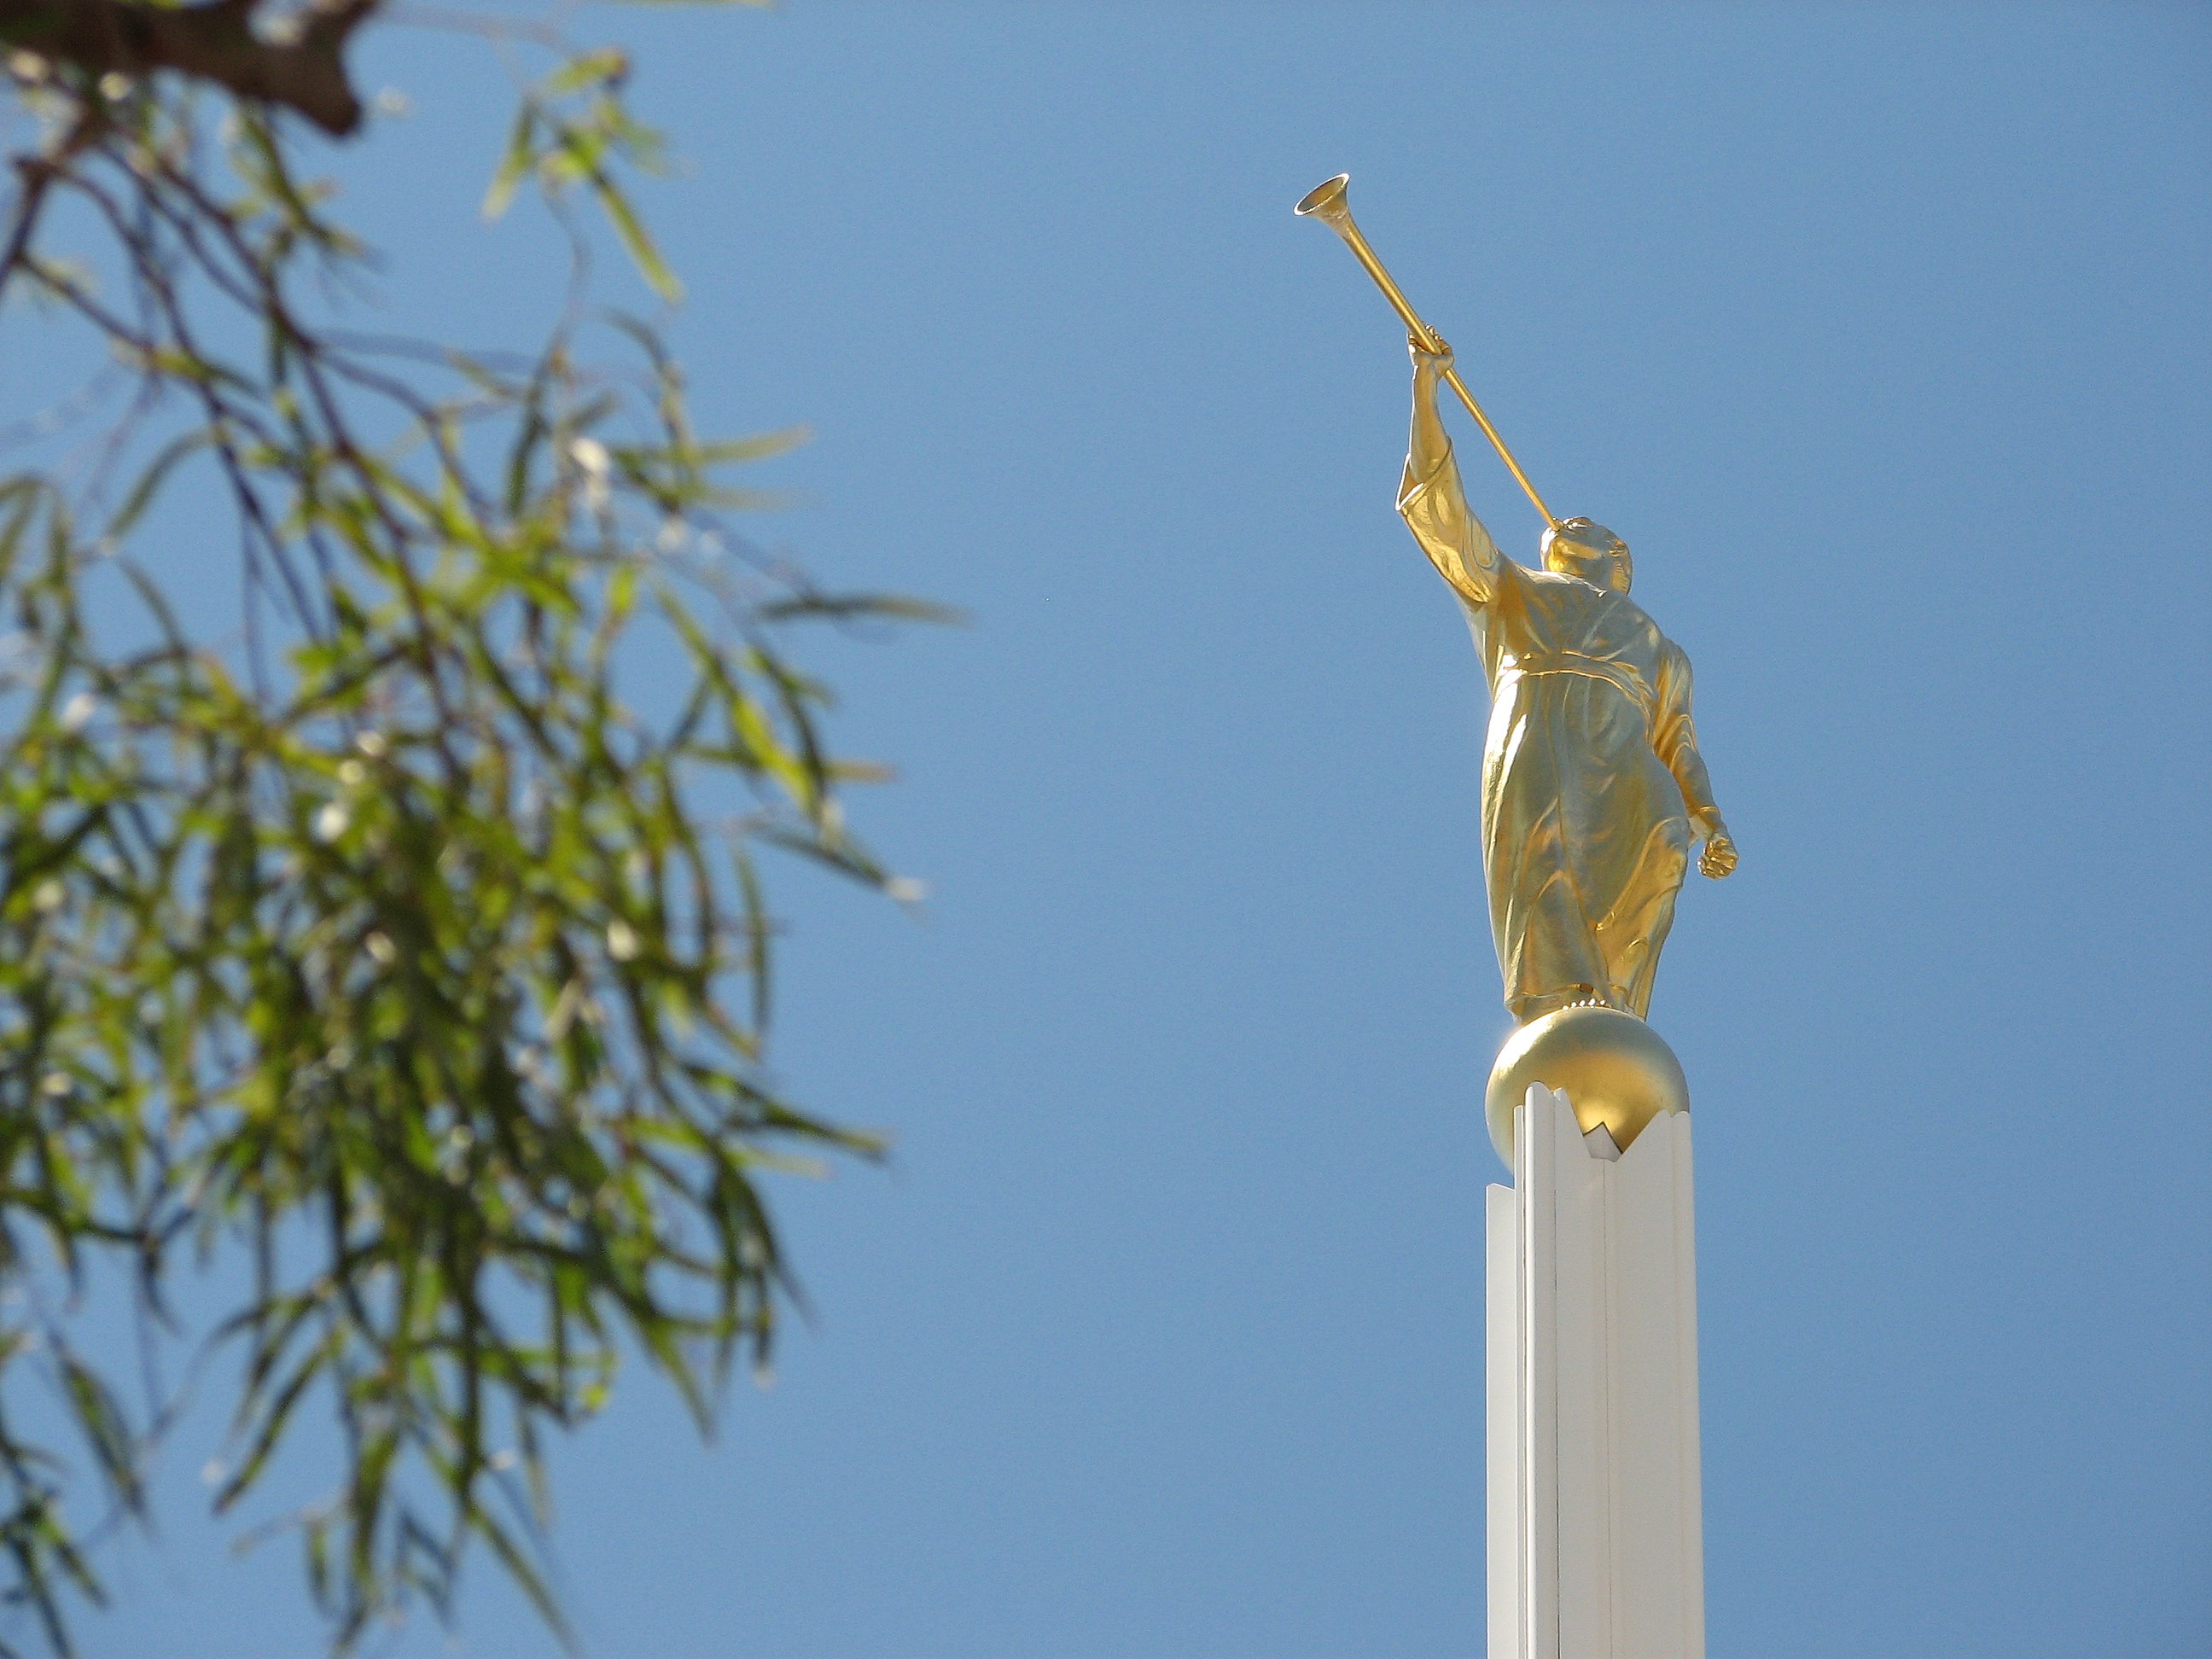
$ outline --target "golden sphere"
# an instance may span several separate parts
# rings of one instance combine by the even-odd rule
[[[1509,1168],[1514,1161],[1514,1112],[1534,1082],[1567,1093],[1584,1134],[1603,1123],[1624,1152],[1644,1127],[1663,1111],[1688,1111],[1689,1097],[1685,1073],[1670,1048],[1643,1020],[1620,1010],[1597,1006],[1575,1006],[1553,1012],[1516,1030],[1502,1047],[1490,1075],[1486,1095],[1486,1115],[1493,1142]]]

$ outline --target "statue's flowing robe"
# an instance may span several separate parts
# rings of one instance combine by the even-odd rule
[[[1689,661],[1626,595],[1565,574],[1525,568],[1505,557],[1468,507],[1449,450],[1425,477],[1406,470],[1398,507],[1421,547],[1462,599],[1492,696],[1482,769],[1482,852],[1494,937],[1509,1008],[1521,1023],[1576,1001],[1598,1000],[1645,1016],[1656,963],[1692,846],[1717,818],[1692,727]]]

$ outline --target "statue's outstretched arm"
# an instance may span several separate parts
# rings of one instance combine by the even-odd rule
[[[1485,605],[1495,597],[1506,561],[1487,531],[1467,505],[1450,441],[1443,426],[1437,406],[1437,391],[1453,360],[1449,348],[1431,354],[1417,341],[1409,342],[1414,363],[1412,428],[1397,507],[1420,546],[1443,579],[1470,605]]]

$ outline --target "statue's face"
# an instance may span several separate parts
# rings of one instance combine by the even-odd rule
[[[1587,520],[1578,518],[1566,520],[1555,529],[1546,532],[1542,545],[1543,565],[1549,570],[1583,580],[1598,587],[1628,593],[1632,578],[1632,562],[1627,544],[1610,531]]]

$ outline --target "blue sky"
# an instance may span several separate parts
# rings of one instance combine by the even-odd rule
[[[1638,599],[1696,663],[1700,735],[1744,867],[1686,894],[1651,1013],[1686,1065],[1697,1107],[1708,1604],[1715,1659],[2155,1659],[2212,1651],[2212,1126],[2206,1091],[2212,355],[2212,23],[2199,8],[793,4],[775,13],[588,10],[573,27],[628,40],[687,173],[647,193],[690,295],[675,322],[703,412],[723,430],[811,422],[818,438],[775,470],[806,504],[758,528],[830,581],[910,590],[966,607],[968,628],[818,646],[851,746],[896,762],[902,781],[856,805],[872,842],[933,890],[920,921],[793,870],[780,1067],[803,1099],[896,1135],[895,1158],[781,1197],[815,1314],[702,1451],[672,1395],[641,1373],[559,1459],[562,1575],[592,1654],[779,1659],[1421,1659],[1481,1643],[1480,1185],[1502,1177],[1480,1123],[1480,1082],[1504,1032],[1474,832],[1483,690],[1457,611],[1389,510],[1405,437],[1403,337],[1344,249],[1289,207],[1314,182],[1348,168],[1356,211],[1556,509],[1600,518],[1636,548]],[[542,229],[475,217],[507,107],[498,67],[471,43],[397,27],[370,39],[363,77],[413,100],[338,163],[359,222],[385,251],[391,317],[478,343],[530,343],[559,299]],[[289,1544],[235,1560],[198,1507],[206,1443],[174,1449],[161,1540],[112,1553],[121,1603],[85,1627],[91,1653],[220,1659],[309,1651],[316,1639]],[[419,1624],[379,1651],[512,1659],[555,1651],[506,1589],[478,1572],[455,1641]],[[1470,495],[1509,552],[1533,556],[1535,515],[1462,422]]]

